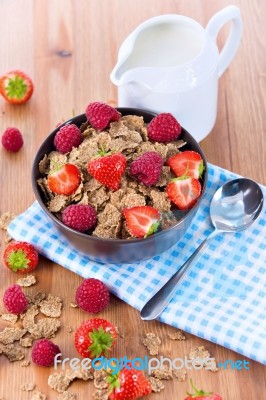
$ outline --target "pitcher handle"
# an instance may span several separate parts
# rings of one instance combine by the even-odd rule
[[[224,72],[227,68],[235,55],[240,43],[243,27],[242,21],[239,8],[232,5],[225,8],[216,14],[212,17],[207,25],[206,30],[207,33],[216,43],[217,39],[218,33],[225,23],[232,21],[232,26],[228,37],[224,46],[219,55],[218,77],[221,77]]]

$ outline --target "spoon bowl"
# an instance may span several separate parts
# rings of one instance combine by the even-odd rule
[[[217,235],[223,233],[231,233],[243,231],[249,227],[259,216],[263,207],[263,194],[261,189],[257,183],[247,178],[239,178],[228,182],[218,189],[214,195],[210,207],[210,218],[215,229],[201,244],[196,250],[182,266],[154,296],[145,304],[140,313],[143,320],[151,320],[157,318],[167,306],[173,297],[176,291],[177,285],[183,281],[186,272],[193,266],[194,262],[200,255],[212,239]]]

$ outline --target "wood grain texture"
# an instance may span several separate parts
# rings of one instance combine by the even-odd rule
[[[27,208],[35,198],[31,188],[31,166],[37,149],[49,132],[62,120],[83,112],[89,101],[98,100],[116,104],[116,89],[110,81],[109,75],[115,63],[119,47],[123,40],[138,24],[155,15],[171,13],[185,14],[197,20],[205,26],[212,15],[232,1],[226,0],[152,0],[0,0],[1,25],[0,58],[0,74],[11,69],[18,68],[26,71],[34,78],[35,92],[29,104],[18,107],[10,106],[0,98],[0,133],[8,126],[18,126],[24,134],[25,144],[19,154],[9,154],[0,148],[0,213],[10,211],[18,214]],[[244,33],[241,46],[233,62],[219,82],[219,92],[217,122],[212,132],[202,143],[208,161],[266,184],[266,146],[265,142],[266,120],[266,48],[265,35],[266,3],[262,0],[247,1],[235,0],[234,4],[240,7],[244,24]],[[219,360],[244,359],[236,353],[191,335],[187,335],[187,340],[180,342],[169,341],[166,334],[174,329],[158,322],[141,322],[138,312],[112,295],[110,307],[100,314],[119,327],[125,338],[120,339],[112,355],[117,358],[126,355],[131,358],[148,354],[141,342],[144,332],[156,332],[162,339],[161,355],[172,358],[185,356],[194,346],[203,345]],[[80,310],[69,307],[69,303],[74,300],[75,289],[82,280],[80,277],[43,258],[36,272],[38,283],[36,287],[26,289],[28,293],[42,289],[64,298],[64,310],[61,318],[62,328],[55,339],[65,356],[77,357],[73,345],[73,333],[66,332],[66,324],[76,328],[89,316]],[[201,370],[189,372],[189,376],[201,387],[219,392],[225,400],[255,400],[261,397],[260,393],[266,389],[265,367],[250,360],[250,371],[227,370],[216,373]],[[47,386],[47,377],[53,370],[30,366],[26,368],[20,367],[20,362],[10,363],[4,357],[0,357],[0,394],[5,400],[30,399],[31,395],[20,391],[21,383],[35,381],[37,389],[46,394],[48,399],[56,399],[57,395]],[[189,388],[188,381],[180,383],[175,380],[164,384],[166,388],[162,393],[150,395],[150,399],[182,400]],[[77,393],[79,399],[92,399],[93,387],[92,383],[74,382],[69,390]],[[0,270],[0,297],[8,285],[15,283],[17,277],[6,269],[1,261]],[[220,45],[224,42],[225,32],[219,36]],[[4,247],[4,239],[1,235],[1,253]],[[7,325],[0,321],[0,329]]]

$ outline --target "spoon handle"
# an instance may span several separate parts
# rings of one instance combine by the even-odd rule
[[[202,253],[209,243],[219,232],[216,228],[200,245],[188,259],[181,267],[164,285],[149,301],[145,304],[140,313],[141,319],[146,320],[152,320],[158,317],[167,306],[173,297],[176,291],[176,286],[184,280],[185,274],[193,264],[193,263],[200,255]]]

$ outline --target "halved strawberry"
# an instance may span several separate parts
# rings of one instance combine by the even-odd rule
[[[184,210],[192,208],[196,202],[201,193],[201,185],[198,179],[193,178],[184,176],[186,177],[177,178],[173,179],[168,185],[166,189],[167,194],[170,199],[180,210]]]
[[[175,174],[177,177],[181,177],[185,175],[191,177],[198,179],[201,177],[204,170],[204,166],[203,161],[201,155],[197,152],[188,150],[179,153],[171,157],[167,160],[167,164]]]
[[[53,171],[49,174],[48,179],[48,185],[51,191],[57,194],[70,195],[74,193],[78,187],[81,179],[79,170],[74,164],[69,163],[55,167]]]
[[[15,104],[21,104],[25,103],[29,100],[33,93],[34,87],[33,83],[30,77],[25,73],[19,70],[13,70],[5,74],[0,77],[0,92],[3,97],[10,103]]]
[[[156,232],[159,226],[160,222],[160,213],[157,209],[150,206],[134,206],[136,207],[127,208],[123,210],[123,214],[125,218],[128,231],[134,236],[138,238],[144,238]]]

